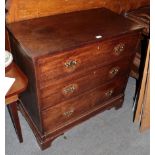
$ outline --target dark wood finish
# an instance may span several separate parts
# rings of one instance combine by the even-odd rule
[[[150,34],[150,7],[148,6],[147,6],[134,10],[130,11],[126,13],[125,14],[126,17],[135,22],[139,25],[140,24],[143,28],[143,32],[142,30],[143,36],[141,39],[141,46],[136,53],[136,55],[133,62],[131,69],[131,71],[130,76],[131,76],[137,79],[141,78],[144,66],[146,54],[147,47],[148,45],[148,41]]]
[[[42,87],[40,91],[41,101],[41,105],[42,109],[46,109],[48,107],[55,105],[73,97],[77,96],[91,89],[93,89],[105,83],[106,82],[113,80],[119,76],[128,76],[129,71],[128,67],[130,63],[130,62],[126,57],[126,60],[122,59],[122,61],[116,62],[107,66],[102,67],[92,70],[89,73],[85,72],[82,74],[76,74],[59,80],[47,80],[42,84],[41,82]],[[74,90],[70,92],[65,93],[65,89],[66,90],[73,87]],[[119,69],[118,70],[115,74],[115,69]],[[89,82],[92,81],[92,83]]]
[[[13,124],[17,135],[20,143],[24,142],[23,141],[22,132],[21,133],[21,128],[18,115],[17,107],[17,103],[15,102],[13,103],[7,105],[7,106],[9,113],[11,117],[12,122]]]
[[[8,27],[11,39],[11,45],[13,49],[13,53],[15,60],[27,76],[29,80],[28,90],[20,96],[22,103],[20,104],[20,108],[30,125],[34,133],[41,148],[43,149],[47,148],[54,139],[72,127],[102,111],[114,107],[118,108],[122,106],[124,96],[124,92],[130,70],[130,66],[138,46],[140,37],[141,27],[129,20],[106,9],[102,8],[103,9],[96,9],[46,17],[9,24]]]
[[[18,67],[15,63],[13,63],[10,68],[6,71],[5,76],[8,77],[15,78],[15,82],[14,83],[10,89],[7,93],[5,97],[5,101],[7,105],[12,121],[17,135],[20,143],[24,141],[23,140],[20,124],[18,115],[17,106],[18,98],[19,94],[23,92],[26,89],[28,81],[26,77]]]
[[[101,103],[101,106],[93,109],[86,114],[79,118],[75,120],[71,123],[66,126],[62,127],[63,128],[58,128],[57,130],[52,133],[46,134],[41,134],[39,130],[36,127],[34,123],[31,118],[31,117],[23,105],[24,104],[20,104],[20,109],[22,113],[25,117],[31,128],[36,138],[39,145],[42,150],[47,149],[51,144],[54,139],[61,135],[65,132],[67,131],[74,126],[78,125],[79,124],[88,119],[89,119],[97,114],[106,110],[110,110],[111,108],[115,107],[116,111],[117,110],[122,107],[123,102],[124,98],[124,96],[120,95],[122,96],[117,96],[117,97],[112,99],[105,102],[104,102],[103,106]]]
[[[8,25],[9,31],[13,33],[18,42],[21,43],[23,48],[29,50],[25,50],[25,54],[32,59],[47,55],[48,54],[52,54],[60,52],[65,51],[71,50],[84,45],[97,42],[127,33],[135,31],[141,27],[137,24],[133,24],[133,22],[124,18],[123,16],[114,13],[106,9],[93,9],[88,11],[82,11],[59,15],[51,16],[35,19],[23,21],[11,24]],[[102,35],[102,39],[96,39],[96,35]]]
[[[36,91],[37,86],[36,81],[37,76],[35,74],[35,70],[33,61],[26,56],[28,55],[25,55],[25,51],[22,46],[20,46],[18,42],[12,37],[10,35],[10,40],[11,46],[13,50],[12,51],[14,58],[14,60],[25,74],[27,77],[29,81],[29,83],[27,87],[27,89],[25,93],[20,94],[20,99],[21,97],[23,101],[24,100],[23,104],[27,109],[36,125],[39,129],[41,131],[42,131],[42,127],[41,122],[39,111],[40,111],[38,103],[37,94],[37,89]]]
[[[9,50],[11,50],[10,45],[8,32],[5,28],[5,50],[11,51]]]
[[[126,84],[126,78],[125,76],[125,80],[122,78],[116,80],[110,83],[102,85],[99,87],[90,91],[88,91],[85,93],[67,101],[63,102],[60,104],[56,106],[49,108],[46,110],[42,112],[43,119],[43,123],[44,127],[46,133],[54,131],[58,128],[59,128],[66,125],[67,124],[72,122],[82,116],[89,111],[90,111],[96,107],[98,107],[102,103],[103,105],[103,102],[111,98],[119,95],[123,93],[124,89],[124,85]],[[120,85],[121,83],[121,87]]]
[[[123,58],[126,56],[130,57],[133,53],[139,37],[137,34],[129,34],[129,35],[118,37],[114,39],[106,41],[104,41],[77,49],[62,53],[51,56],[45,57],[38,59],[38,68],[40,76],[40,82],[45,81],[49,79],[60,78],[65,77],[78,71],[82,71],[85,72],[89,70],[94,67],[106,65]],[[114,49],[121,43],[125,44],[124,45],[124,50],[121,54],[116,54]],[[77,63],[72,67],[66,67],[65,64],[71,61],[75,61]]]

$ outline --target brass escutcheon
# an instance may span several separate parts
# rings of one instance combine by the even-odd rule
[[[62,114],[66,117],[70,117],[74,112],[74,109],[69,110],[71,111],[67,111]]]
[[[124,50],[125,48],[125,44],[124,43],[121,43],[117,44],[114,48],[114,52],[116,55],[120,55]]]
[[[77,64],[77,61],[75,60],[70,60],[66,62],[65,63],[65,67],[68,68],[75,68]]]
[[[68,86],[63,89],[63,93],[66,94],[64,95],[71,94],[76,90],[77,86],[76,84],[72,84]]]
[[[113,92],[113,89],[109,90],[104,94],[108,97],[112,96]]]
[[[119,67],[116,67],[112,68],[109,72],[109,73],[111,76],[115,76],[119,71]]]

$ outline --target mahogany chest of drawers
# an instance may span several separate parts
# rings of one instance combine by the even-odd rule
[[[115,107],[116,109],[122,106],[124,96],[124,92],[130,71],[130,67],[138,46],[141,31],[141,27],[133,22],[104,8],[96,9],[62,14],[17,22],[7,25],[9,31],[12,50],[14,58],[16,62],[27,76],[29,80],[28,88],[21,96],[21,101],[20,108],[32,129],[41,148],[44,149],[48,147],[55,138],[62,134],[67,130],[76,125],[102,111]]]

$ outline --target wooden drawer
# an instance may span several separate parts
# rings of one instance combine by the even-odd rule
[[[62,103],[50,108],[47,110],[42,111],[43,125],[46,133],[47,132],[51,132],[75,119],[76,119],[95,107],[105,103],[102,102],[105,101],[111,98],[123,93],[126,83],[126,78],[119,78],[119,79],[112,81],[114,82],[108,82],[110,83],[101,86],[97,88],[82,94],[82,95],[76,97],[67,101],[63,102]]]
[[[139,35],[135,34],[130,34],[123,36],[115,38],[115,39],[103,41],[80,48],[73,50],[50,56],[41,58],[37,61],[38,65],[39,77],[39,81],[45,81],[50,79],[59,78],[63,78],[73,73],[78,71],[82,71],[84,72],[88,70],[93,67],[97,67],[97,66],[109,64],[122,58],[129,55],[133,54],[136,46]]]
[[[46,82],[42,84],[42,86],[40,90],[41,100],[41,105],[42,109],[45,109],[49,107],[57,104],[61,102],[81,94],[82,93],[91,89],[98,87],[98,86],[103,84],[106,82],[116,78],[119,76],[123,76],[127,78],[129,71],[129,63],[130,63],[128,59],[124,59],[124,60],[102,67],[98,68],[97,70],[93,70],[90,72],[86,74],[77,74],[79,75],[74,74],[71,76],[67,77],[62,80],[51,80]]]

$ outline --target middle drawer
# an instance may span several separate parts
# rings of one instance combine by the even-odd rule
[[[129,60],[126,59],[126,60],[119,61],[109,65],[93,70],[88,73],[82,74],[74,74],[65,78],[57,80],[49,80],[45,82],[40,86],[41,104],[41,109],[45,109],[51,106],[53,106],[66,100],[79,95],[89,90],[97,87],[105,83],[106,82],[116,78],[117,77],[123,75],[124,77],[128,75],[129,71]]]

